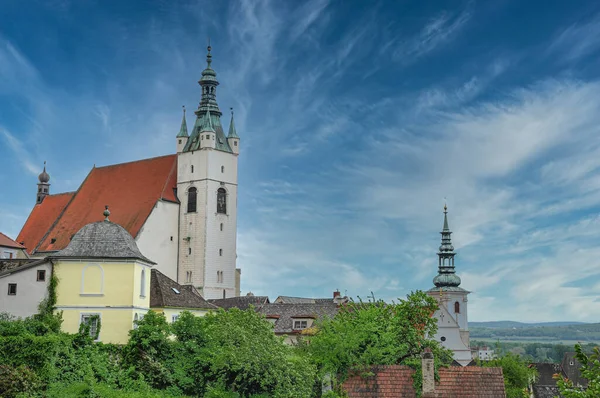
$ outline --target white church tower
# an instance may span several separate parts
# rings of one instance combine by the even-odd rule
[[[444,205],[444,219],[441,244],[438,254],[438,275],[432,280],[435,286],[426,293],[438,301],[439,307],[434,316],[438,321],[438,331],[435,337],[444,347],[453,351],[455,361],[464,367],[472,361],[470,346],[467,313],[468,303],[467,296],[470,292],[460,287],[461,279],[455,272],[454,258],[456,254],[451,241],[451,232],[449,228],[447,216],[447,206]]]
[[[228,298],[239,295],[239,271],[236,266],[237,206],[237,165],[240,142],[232,117],[228,136],[225,136],[221,121],[222,114],[216,100],[216,91],[218,84],[216,73],[211,67],[212,58],[209,45],[206,66],[199,82],[203,94],[196,113],[196,122],[188,138],[185,110],[181,129],[177,137],[178,169],[177,191],[180,202],[178,283],[194,285],[206,299]]]

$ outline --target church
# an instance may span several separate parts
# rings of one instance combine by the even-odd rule
[[[98,221],[98,209],[110,206],[112,221],[121,226],[133,237],[141,252],[156,263],[155,269],[177,283],[192,286],[206,299],[229,298],[239,296],[241,271],[236,265],[238,155],[240,150],[240,138],[237,133],[232,112],[227,135],[221,120],[222,114],[216,98],[219,83],[212,65],[211,47],[208,46],[207,64],[198,83],[201,88],[201,99],[195,114],[195,122],[190,133],[187,126],[185,107],[180,128],[174,143],[175,154],[101,167],[93,167],[76,192],[51,194],[50,177],[45,167],[39,178],[34,207],[15,241],[24,246],[31,258],[45,258],[65,249],[78,231],[87,224]]]
[[[434,339],[438,341],[446,348],[452,350],[454,359],[459,365],[466,366],[471,363],[473,359],[471,353],[467,313],[467,297],[470,292],[460,287],[461,281],[460,277],[456,275],[454,258],[456,254],[451,241],[451,232],[449,228],[447,213],[447,207],[445,204],[443,227],[441,234],[441,243],[438,253],[438,274],[433,278],[434,287],[427,291],[428,295],[438,300],[438,310],[433,314],[437,321],[438,330]]]

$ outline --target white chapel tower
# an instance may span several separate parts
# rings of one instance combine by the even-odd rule
[[[444,347],[453,351],[454,360],[464,367],[472,361],[469,337],[467,310],[467,296],[470,292],[460,287],[461,279],[455,272],[454,258],[456,254],[451,241],[451,232],[449,228],[447,216],[447,206],[444,205],[444,219],[441,244],[438,254],[438,275],[432,280],[435,286],[426,293],[438,301],[439,307],[434,316],[438,321],[438,331],[435,337]]]
[[[199,82],[202,92],[201,100],[195,113],[196,120],[189,137],[184,113],[181,129],[177,137],[178,168],[177,179],[177,195],[180,201],[178,283],[194,285],[206,299],[230,298],[239,295],[239,271],[236,266],[237,206],[237,170],[240,139],[236,132],[232,114],[228,135],[226,136],[220,120],[222,114],[216,100],[217,81],[216,73],[211,66],[212,58],[209,45],[207,57],[207,67],[202,72],[202,76]]]

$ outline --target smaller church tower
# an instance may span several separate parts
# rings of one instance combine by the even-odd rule
[[[208,109],[207,110],[203,122],[199,131],[200,133],[200,148],[203,149],[209,148],[214,149],[216,144],[216,132],[213,126],[210,113]]]
[[[435,286],[426,293],[437,300],[440,305],[434,315],[438,324],[438,330],[435,337],[444,347],[453,351],[454,360],[464,367],[472,361],[470,346],[467,313],[467,296],[470,292],[460,287],[461,280],[455,271],[455,254],[451,239],[451,232],[449,228],[447,213],[447,207],[445,204],[443,228],[441,232],[441,243],[438,253],[438,274],[432,279]]]
[[[38,177],[39,181],[36,199],[36,204],[41,204],[44,198],[50,194],[50,182],[49,184],[50,177],[46,170],[46,163],[44,160],[44,167],[42,173]]]
[[[229,108],[231,109],[231,118],[227,140],[230,147],[235,155],[239,155],[239,150],[240,138],[237,134],[234,121],[234,115],[233,108]]]
[[[184,105],[183,107],[183,115],[180,130],[176,137],[177,143],[177,153],[181,153],[187,143],[189,137],[188,132],[188,130],[186,120],[186,110]]]

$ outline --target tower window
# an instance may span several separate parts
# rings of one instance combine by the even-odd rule
[[[456,313],[460,313],[460,306],[459,302],[455,302],[454,305],[454,312]]]
[[[220,223],[220,231],[223,231],[223,223]]]
[[[190,248],[188,248],[188,254],[191,255],[192,249]]]
[[[223,289],[223,299],[227,298],[226,297],[226,291],[227,290]]]
[[[182,142],[181,138],[180,140],[179,138],[178,143],[181,144]]]
[[[237,146],[238,145],[237,141],[234,141],[234,146]]]
[[[221,166],[221,173],[224,173],[224,166]]]
[[[225,189],[223,188],[219,188],[217,192],[217,213],[226,214],[227,214],[226,203],[226,198],[227,194]]]
[[[221,249],[219,249],[219,256],[222,256],[223,252],[223,250]]]
[[[197,210],[197,190],[194,186],[188,190],[188,205],[187,212],[189,213],[198,211]]]
[[[146,295],[146,276],[145,269],[142,269],[141,275],[140,286],[140,297],[145,297]]]
[[[208,133],[206,136],[206,139],[210,139],[210,135]]]
[[[195,166],[191,165],[191,173],[195,172],[194,171],[194,167]]]

